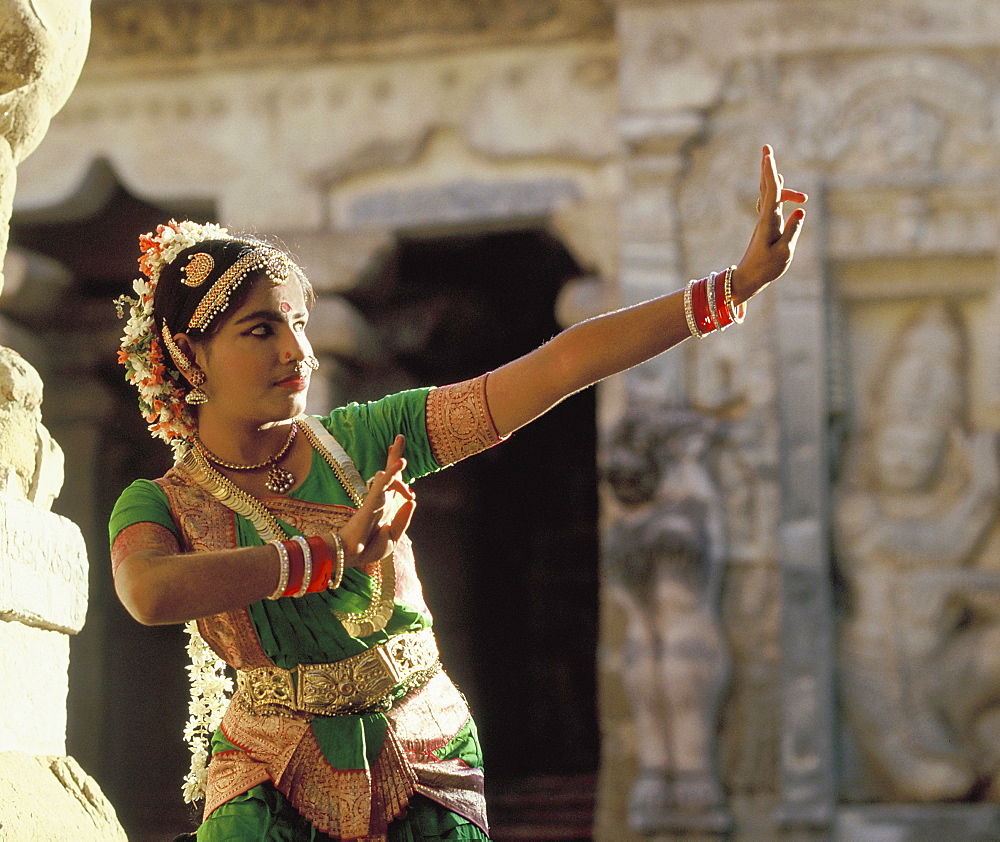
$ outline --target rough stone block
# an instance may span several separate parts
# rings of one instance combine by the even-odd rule
[[[0,497],[0,619],[17,620],[28,625],[70,633],[78,632],[82,628],[86,615],[88,565],[84,540],[78,526],[65,518],[32,505],[25,501]]]
[[[3,715],[0,719],[0,748],[4,751],[21,751],[34,754],[64,754],[67,713],[69,638],[65,634],[28,627],[18,622],[0,622],[0,684],[3,688]],[[9,838],[0,833],[0,838]]]
[[[108,840],[128,840],[109,801],[104,797],[95,781],[69,756],[33,756],[16,752],[0,752],[0,837],[7,842],[37,842],[41,840],[72,840],[76,842],[104,842]]]

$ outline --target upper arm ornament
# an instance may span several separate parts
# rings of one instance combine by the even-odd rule
[[[112,543],[111,553],[112,571],[114,575],[122,561],[134,553],[141,551],[151,551],[155,554],[170,555],[180,553],[180,548],[176,538],[167,528],[159,524],[150,522],[139,522],[130,525],[121,530]]]
[[[427,396],[426,422],[428,437],[436,461],[443,467],[475,454],[502,441],[492,420],[486,398],[486,382],[488,375],[484,374],[480,377],[431,390]]]

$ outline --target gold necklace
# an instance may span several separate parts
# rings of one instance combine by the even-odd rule
[[[352,636],[363,637],[383,629],[391,617],[394,610],[395,576],[393,553],[376,563],[372,576],[372,595],[368,608],[361,612],[333,612]],[[303,419],[303,433],[309,442],[325,460],[357,507],[362,505],[367,492],[363,479],[342,447],[316,419],[307,416]]]
[[[264,542],[287,537],[282,527],[272,513],[256,498],[240,489],[227,477],[216,470],[198,447],[191,447],[181,461],[195,480],[223,505],[249,520]],[[372,594],[369,607],[361,612],[332,611],[352,637],[364,637],[385,628],[394,611],[395,575],[393,555],[391,554],[376,564],[372,575]],[[367,493],[366,485],[350,458],[332,435],[316,420],[308,416],[301,416],[303,433],[314,449],[323,457],[356,507],[360,508]]]
[[[290,490],[295,484],[294,475],[289,471],[278,467],[277,464],[286,454],[294,441],[298,426],[297,421],[293,420],[288,438],[278,453],[264,461],[253,465],[242,465],[224,461],[211,452],[204,444],[195,429],[193,437],[196,447],[206,459],[219,466],[233,471],[252,471],[270,468],[265,481],[265,487],[270,491],[277,494],[283,494]]]

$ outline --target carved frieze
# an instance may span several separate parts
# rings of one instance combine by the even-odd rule
[[[91,62],[119,62],[130,59],[176,62],[207,56],[231,66],[234,61],[260,62],[261,55],[294,52],[296,61],[332,57],[395,55],[434,48],[452,50],[498,43],[543,42],[612,32],[613,26],[612,4],[606,0],[337,0],[248,0],[244,2],[211,2],[207,0],[170,0],[153,4],[137,0],[95,4]]]

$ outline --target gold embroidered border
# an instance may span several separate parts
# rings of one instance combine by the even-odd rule
[[[181,531],[182,541],[188,551],[208,551],[232,548],[237,546],[236,522],[234,513],[218,503],[196,484],[188,478],[187,473],[181,466],[175,466],[157,482],[165,493],[175,522]]]
[[[432,752],[448,744],[470,719],[471,713],[464,697],[446,674],[441,671],[425,685],[404,698],[401,703],[388,712],[387,716],[417,777],[417,791],[473,822],[488,832],[483,770],[471,768],[459,759],[443,761],[437,759]]]
[[[234,669],[241,670],[274,666],[273,662],[264,652],[246,608],[214,615],[197,620],[199,632],[214,653]]]
[[[334,837],[369,842],[384,840],[388,824],[402,814],[416,787],[416,779],[397,743],[390,726],[381,752],[370,770],[337,770],[329,765],[311,731],[305,734],[284,773],[276,783],[297,810],[319,830]]]
[[[158,483],[166,495],[175,521],[182,531],[182,539],[185,549],[192,551],[211,551],[234,548],[238,545],[235,516],[232,511],[223,506],[190,479],[182,466],[174,466]],[[239,669],[274,665],[263,650],[246,608],[202,618],[198,622],[199,632],[212,650],[232,667]]]
[[[215,755],[210,762],[203,820],[207,819],[214,810],[231,799],[246,792],[253,787],[270,780],[270,772],[265,764],[253,762],[242,752],[231,751],[221,754]]]
[[[225,752],[213,757],[209,765],[207,793],[204,813],[206,817],[218,806],[233,797],[266,780],[279,780],[309,729],[310,717],[252,716],[236,705],[230,705],[222,721],[222,730],[228,740],[244,750],[237,752]]]
[[[489,830],[484,791],[484,774],[482,769],[471,768],[457,759],[447,761],[439,761],[432,763],[414,764],[414,769],[418,777],[417,791],[452,811],[473,822],[488,834]]]
[[[432,752],[448,744],[468,721],[471,714],[465,698],[444,671],[440,671],[421,687],[408,694],[386,714],[392,725],[410,762],[433,759]]]
[[[174,533],[160,524],[149,522],[136,522],[122,529],[114,539],[111,550],[112,573],[114,577],[121,563],[133,553],[139,550],[147,551],[152,550],[165,555],[175,554],[181,551]]]
[[[502,441],[491,418],[486,398],[486,374],[477,378],[434,389],[427,395],[426,426],[433,454],[440,466],[447,466],[484,450]]]

